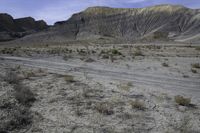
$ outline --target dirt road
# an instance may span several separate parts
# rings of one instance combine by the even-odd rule
[[[187,78],[179,78],[171,76],[167,76],[160,74],[161,75],[155,74],[150,74],[146,73],[129,71],[128,69],[110,69],[105,66],[103,67],[98,67],[94,65],[90,65],[76,64],[72,62],[57,61],[51,61],[44,59],[25,58],[23,57],[10,57],[0,56],[0,62],[3,63],[7,63],[17,65],[22,65],[30,67],[39,68],[44,68],[49,70],[50,72],[63,74],[64,73],[70,73],[76,75],[80,75],[87,74],[88,77],[97,78],[101,78],[110,80],[114,80],[127,81],[134,83],[133,84],[149,86],[157,88],[167,89],[168,90],[178,92],[185,93],[195,97],[200,97],[200,79],[198,78],[191,77]]]

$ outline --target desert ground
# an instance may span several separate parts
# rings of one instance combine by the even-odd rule
[[[111,44],[93,44],[89,43],[79,44],[73,44],[68,43],[64,44],[22,45],[0,45],[0,131],[7,133],[75,133],[200,133],[200,45],[175,43],[159,43]]]

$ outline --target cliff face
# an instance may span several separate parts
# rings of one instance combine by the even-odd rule
[[[7,14],[0,14],[0,41],[4,41],[11,40],[22,37],[26,35],[31,34],[31,33],[40,31],[48,28],[48,26],[43,20],[39,21],[35,21],[34,19],[30,17],[17,19],[13,19],[13,17]]]
[[[61,32],[65,32],[66,38],[81,39],[90,39],[106,37],[112,38],[116,38],[124,41],[131,40],[137,40],[141,39],[150,40],[162,39],[173,40],[177,40],[181,41],[182,39],[186,41],[194,40],[199,38],[200,28],[200,14],[199,10],[195,10],[186,8],[182,6],[161,5],[159,6],[149,7],[145,8],[129,9],[114,8],[102,7],[93,7],[89,8],[82,12],[73,15],[69,20],[55,23],[54,30],[60,30]],[[196,38],[192,38],[195,34]]]
[[[19,28],[15,26],[14,19],[12,18],[13,17],[7,14],[0,14],[0,32],[7,31],[17,31],[17,28]]]
[[[104,40],[112,42],[116,42],[116,40],[120,42],[131,42],[137,40],[153,41],[158,40],[162,40],[167,41],[169,40],[187,42],[200,42],[200,10],[196,9],[190,9],[182,6],[172,5],[160,5],[156,6],[143,8],[129,8],[131,9],[123,8],[95,7],[91,7],[82,12],[72,15],[72,17],[66,21],[57,22],[51,27],[47,30],[39,32],[35,34],[29,35],[20,40],[28,41],[43,42],[64,42],[70,40]],[[47,26],[44,21],[36,21],[31,18],[25,18],[14,20],[9,16],[3,17],[6,21],[2,25],[10,25],[6,28],[0,24],[0,30],[11,30],[32,31],[30,30],[39,31],[46,28]]]

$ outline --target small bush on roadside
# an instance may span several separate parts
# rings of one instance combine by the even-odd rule
[[[199,51],[200,51],[200,47],[196,47],[195,49]]]
[[[88,58],[83,61],[86,62],[90,63],[95,62],[95,60],[91,58]]]
[[[69,83],[75,82],[74,77],[71,75],[64,75],[64,80],[67,82],[71,82]]]
[[[18,77],[16,72],[11,70],[8,70],[5,75],[4,80],[7,82],[11,84],[17,84],[19,81],[20,80],[19,77]]]
[[[132,109],[145,110],[145,106],[144,102],[140,101],[137,99],[135,100],[130,102],[130,103],[132,107]]]
[[[23,71],[23,74],[25,79],[29,79],[31,77],[35,77],[36,75],[31,69],[30,71],[26,70],[28,71]]]
[[[100,113],[104,115],[110,115],[114,114],[114,112],[111,105],[108,103],[98,103],[95,107],[96,110]]]
[[[113,55],[121,55],[123,54],[116,49],[112,49],[111,52]]]
[[[169,67],[168,63],[165,62],[161,64],[163,65],[161,66],[165,67]]]
[[[134,53],[133,55],[136,56],[144,56],[142,52],[139,48],[137,48]]]
[[[63,58],[63,60],[68,61],[68,59],[72,58],[71,57],[70,55],[64,55]]]
[[[182,96],[179,95],[175,96],[175,102],[180,105],[184,106],[188,106],[191,105],[191,98],[185,98]]]
[[[102,59],[109,59],[109,55],[104,54],[102,57]]]
[[[21,104],[27,106],[31,105],[36,99],[35,96],[31,90],[27,87],[21,84],[18,84],[14,86],[15,93],[14,95],[16,100]]]
[[[200,63],[193,63],[195,64],[191,64],[192,68],[196,68],[200,69]]]
[[[193,73],[197,73],[197,70],[196,70],[192,68],[191,71]]]

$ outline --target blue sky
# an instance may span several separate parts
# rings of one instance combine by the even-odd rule
[[[192,8],[200,8],[200,0],[0,0],[0,13],[8,13],[12,15],[15,18],[23,17],[28,16],[34,17],[36,20],[43,19],[49,24],[53,24],[54,22],[68,19],[73,13],[79,12],[91,6],[107,6],[112,7],[131,8],[135,8],[149,6],[161,4],[179,4]]]

